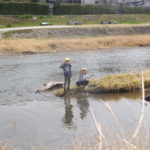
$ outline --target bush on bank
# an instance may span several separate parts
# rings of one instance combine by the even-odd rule
[[[123,9],[123,13],[126,14],[150,14],[150,7],[124,7]]]
[[[60,5],[56,5],[54,10],[54,14],[57,15],[79,15],[96,14],[114,14],[118,13],[127,14],[150,14],[150,7],[127,7],[119,8],[114,6],[108,5],[98,5],[82,4],[58,4]]]
[[[116,11],[115,7],[114,7],[110,5],[98,5],[82,4],[58,4],[60,5],[56,5],[54,10],[54,14],[59,15],[64,15],[68,14],[73,15],[79,15],[94,14],[115,14],[116,12]]]
[[[126,7],[120,8],[109,5],[99,5],[81,4],[56,4],[54,8],[54,14],[57,15],[79,15],[98,14],[115,14],[121,12],[119,13],[126,14],[150,14],[150,7]],[[0,2],[0,14],[5,15],[20,15],[24,14],[43,15],[48,15],[50,11],[49,5],[47,4],[38,3],[20,2]]]
[[[28,14],[41,15],[45,15],[49,14],[49,6],[46,4],[35,3],[19,2],[21,3],[15,2],[0,2],[0,14],[7,15],[19,15]]]

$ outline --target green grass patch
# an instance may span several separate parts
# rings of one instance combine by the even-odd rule
[[[38,16],[32,15],[12,15],[8,16],[0,15],[0,27],[7,27],[8,24],[11,24],[11,27],[17,27],[32,26],[36,26],[40,25],[41,22],[49,22],[50,24],[57,25],[64,25],[68,23],[66,22],[81,22],[84,24],[99,24],[103,21],[112,22],[112,21],[116,21],[117,24],[141,24],[150,23],[150,15],[148,14],[107,14],[103,14],[101,15],[67,15],[61,16],[43,15],[36,15]],[[38,18],[35,20],[32,18],[34,17]]]

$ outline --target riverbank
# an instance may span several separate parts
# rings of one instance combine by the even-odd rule
[[[102,37],[74,38],[68,38],[58,39],[60,38],[48,39],[1,39],[0,42],[1,44],[0,49],[0,53],[3,54],[9,55],[14,54],[25,54],[44,53],[54,52],[65,51],[70,51],[77,50],[75,51],[88,50],[93,50],[106,48],[119,47],[124,47],[143,46],[150,46],[150,35],[136,35],[138,36],[133,35],[135,36],[120,36]]]
[[[110,75],[103,78],[92,80],[90,80],[89,84],[86,88],[80,87],[82,88],[79,88],[75,85],[71,87],[70,94],[75,94],[79,93],[84,92],[95,94],[106,93],[119,93],[132,92],[141,90],[141,74],[139,73],[130,73],[126,74],[120,74]],[[148,70],[144,72],[145,84],[145,89],[149,89],[150,87],[150,70]],[[62,96],[65,94],[63,89],[57,89],[55,93],[56,96]]]
[[[74,26],[58,28],[40,29],[21,30],[11,31],[1,31],[0,34],[0,44],[1,42],[0,50],[0,54],[9,54],[7,55],[16,54],[24,54],[45,53],[61,51],[94,50],[106,48],[121,47],[145,46],[150,46],[150,25],[142,24],[144,25],[109,25],[77,26],[79,27]]]

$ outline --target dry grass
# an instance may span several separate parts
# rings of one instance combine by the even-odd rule
[[[6,142],[4,142],[0,141],[0,150],[8,150],[10,149],[14,150],[14,148],[13,148]]]
[[[71,88],[70,94],[75,94],[81,92],[98,93],[111,93],[128,92],[139,91],[141,88],[141,77],[140,73],[129,73],[127,74],[120,74],[110,75],[100,79],[90,80],[90,82],[87,88],[82,90],[74,86],[75,87]],[[144,72],[145,84],[145,88],[150,88],[150,70]],[[57,89],[55,93],[56,96],[63,96],[64,94],[63,89]]]
[[[7,39],[1,39],[0,42],[0,53],[9,53],[7,54],[20,53],[29,52],[34,53],[53,52],[67,50],[69,51],[74,50],[92,50],[104,48],[117,47],[123,47],[142,46],[150,46],[150,35],[137,35],[135,36],[124,36],[106,37],[102,37],[82,38],[74,38],[70,39],[66,38],[62,39],[57,38],[53,39]]]
[[[103,78],[96,80],[91,80],[91,81],[88,87],[87,91],[91,92],[102,93],[109,93],[126,92],[131,92],[136,91],[141,89],[141,84],[140,73],[130,73],[126,74],[119,74],[107,76]],[[145,84],[145,88],[149,88],[150,86],[150,70],[144,72]]]
[[[118,141],[119,142],[117,142],[108,149],[111,150],[148,150],[148,148],[141,148],[143,147],[139,145],[136,149],[130,146],[126,147],[127,146],[122,145],[122,143]],[[91,146],[84,145],[84,144],[82,145],[77,143],[76,146],[71,147],[73,148],[62,148],[62,150],[71,150],[69,149],[76,150],[99,150],[99,146],[98,148],[97,144],[95,145],[88,144]],[[14,147],[9,147],[8,144],[4,143],[6,142],[0,142],[3,144],[0,144],[0,150],[20,150],[22,149],[18,149]],[[47,146],[44,146],[40,147],[34,147],[30,149],[32,150],[50,150],[52,149],[45,147]],[[102,148],[102,150],[106,150],[106,148]],[[59,150],[61,150],[60,148]]]

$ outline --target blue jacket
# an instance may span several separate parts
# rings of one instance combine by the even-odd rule
[[[64,76],[70,78],[72,76],[72,72],[71,69],[72,65],[70,64],[64,64],[59,67],[62,68],[64,71]]]

